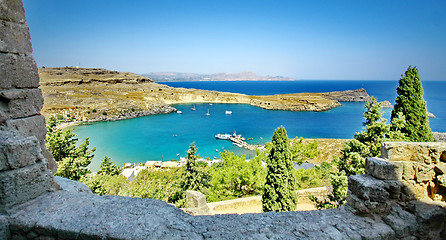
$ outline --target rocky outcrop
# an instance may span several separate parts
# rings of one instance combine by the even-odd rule
[[[341,102],[364,102],[370,100],[370,96],[367,93],[365,89],[361,88],[362,89],[353,90],[341,91],[326,93],[323,95],[327,97],[327,98]]]

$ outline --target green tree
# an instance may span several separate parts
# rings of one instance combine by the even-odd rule
[[[109,157],[105,156],[101,163],[100,168],[97,172],[97,174],[109,175],[112,176],[119,175],[122,169],[118,167],[113,163]]]
[[[207,170],[207,166],[200,165],[195,161],[199,158],[196,155],[196,148],[194,143],[192,143],[187,153],[186,159],[187,159],[186,163],[182,170],[182,172],[178,186],[178,190],[174,196],[170,197],[169,201],[175,203],[177,207],[185,207],[185,194],[187,190],[192,190],[199,191],[205,194],[210,185],[210,176]]]
[[[182,173],[180,186],[183,191],[189,190],[204,191],[209,185],[210,175],[201,167],[199,167],[196,161],[199,158],[195,155],[196,153],[196,148],[194,143],[192,143],[189,150],[188,150],[186,159],[187,159],[184,169]]]
[[[87,167],[91,162],[95,148],[89,150],[89,140],[88,138],[78,146],[77,145],[78,140],[73,132],[73,129],[56,129],[56,119],[52,118],[47,126],[48,130],[46,138],[46,145],[53,155],[58,165],[58,169],[55,175],[78,181],[82,176],[86,175],[89,171]]]
[[[290,148],[292,155],[294,163],[295,161],[297,164],[301,164],[306,160],[312,159],[318,156],[320,153],[318,150],[318,144],[316,140],[310,143],[306,144],[303,143],[303,138],[297,138],[297,137],[291,141],[290,144]]]
[[[402,112],[398,112],[396,117],[393,118],[391,123],[389,127],[390,129],[387,136],[387,140],[392,141],[409,141],[409,138],[400,130],[405,127],[406,122],[405,117]]]
[[[297,202],[296,187],[296,181],[293,173],[294,167],[291,152],[289,148],[289,142],[285,127],[280,127],[275,130],[272,140],[272,147],[267,159],[267,171],[266,182],[264,188],[264,193],[262,197],[262,207],[264,212],[274,211],[278,212],[295,210]]]
[[[260,158],[251,159],[248,163],[245,158],[245,154],[241,157],[237,156],[232,152],[225,151],[220,153],[222,161],[212,166],[210,171],[211,175],[211,187],[207,195],[207,199],[209,202],[225,200],[235,198],[252,195],[261,194],[262,192],[265,179],[266,171],[263,167]]]
[[[399,130],[408,137],[410,141],[434,141],[432,132],[429,126],[429,121],[427,113],[426,103],[423,98],[423,90],[421,81],[419,76],[418,71],[415,67],[409,67],[405,73],[399,81],[399,85],[397,88],[397,94],[396,103],[392,112],[391,117],[392,123],[395,118],[397,118],[400,112],[404,115],[406,124]],[[395,130],[396,126],[392,126],[392,130]]]
[[[363,123],[364,129],[359,133],[355,134],[354,138],[368,147],[369,156],[380,156],[380,152],[381,146],[385,139],[386,135],[388,132],[387,120],[382,117],[383,113],[382,111],[381,104],[377,102],[376,98],[372,97],[371,100],[366,102],[365,106],[367,110],[364,112],[364,116],[365,122]]]

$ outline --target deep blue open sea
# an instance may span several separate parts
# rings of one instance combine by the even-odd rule
[[[343,106],[324,112],[296,112],[269,110],[242,104],[189,104],[175,105],[183,114],[172,113],[111,122],[100,122],[89,125],[75,126],[75,132],[81,140],[90,137],[90,145],[97,148],[93,162],[89,168],[96,171],[104,156],[111,157],[116,164],[121,165],[125,162],[139,163],[149,160],[161,160],[166,161],[186,156],[186,152],[190,143],[194,142],[198,147],[198,154],[203,157],[219,157],[219,152],[225,150],[233,151],[239,154],[247,154],[248,158],[253,157],[255,153],[238,148],[229,141],[215,139],[215,133],[231,133],[235,131],[247,138],[253,138],[250,143],[263,143],[270,140],[275,129],[281,125],[285,127],[290,138],[298,137],[313,138],[352,138],[355,132],[361,130],[363,121],[364,103],[343,103]],[[170,86],[202,89],[241,93],[253,95],[264,95],[306,92],[321,92],[351,90],[362,88],[366,89],[369,94],[377,97],[379,101],[388,100],[394,105],[398,81],[301,81],[243,81],[221,82],[175,82],[163,83]],[[433,131],[446,132],[446,98],[443,93],[446,88],[446,81],[423,81],[424,97],[427,103],[428,111],[436,115],[437,119],[430,119],[430,126]],[[384,109],[385,113],[384,117],[390,119],[391,109]],[[226,110],[232,111],[232,115],[225,115]],[[211,116],[205,116],[209,109]],[[196,111],[190,109],[195,105]]]

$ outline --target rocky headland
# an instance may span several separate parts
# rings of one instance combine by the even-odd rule
[[[63,68],[39,68],[40,83],[44,98],[44,105],[41,113],[46,117],[57,115],[71,122],[84,122],[117,120],[155,114],[171,113],[177,110],[170,105],[188,103],[231,103],[248,104],[272,110],[307,111],[321,112],[340,106],[342,101],[355,102],[368,100],[370,97],[364,89],[352,90],[338,92],[282,94],[265,96],[257,96],[234,93],[170,87],[166,85],[159,84],[146,77],[126,72],[119,72],[96,68],[92,69],[82,68],[67,67]]]

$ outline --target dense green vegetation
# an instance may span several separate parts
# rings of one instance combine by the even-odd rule
[[[127,180],[120,174],[122,169],[114,165],[111,159],[106,157],[102,160],[99,171],[91,174],[87,167],[93,156],[94,149],[90,150],[88,140],[78,145],[78,139],[71,129],[56,129],[57,118],[51,118],[48,124],[47,146],[56,158],[58,165],[57,175],[85,183],[95,193],[101,195],[117,195],[158,199],[169,202],[181,207],[185,207],[185,191],[190,189],[200,191],[206,194],[208,202],[218,201],[263,194],[267,174],[266,163],[271,156],[280,156],[279,151],[280,147],[276,146],[279,140],[274,138],[272,143],[267,143],[266,151],[257,151],[257,156],[247,162],[245,155],[239,156],[227,151],[221,153],[221,162],[209,166],[203,162],[197,161],[196,146],[192,143],[189,149],[185,166],[174,169],[145,169],[140,172],[135,180],[131,182]],[[288,167],[292,170],[288,177],[294,176],[297,180],[295,185],[289,186],[290,192],[300,188],[307,188],[327,185],[332,167],[328,164],[306,170],[302,169],[295,170],[291,162],[300,163],[318,156],[319,152],[316,141],[304,145],[302,138],[288,140],[284,129],[285,134],[282,143],[286,143],[288,147],[287,154]]]
[[[406,123],[404,126],[400,126],[399,130],[407,136],[410,141],[433,141],[433,135],[429,126],[429,121],[427,113],[426,103],[423,98],[423,90],[418,71],[415,67],[409,67],[405,73],[399,81],[399,85],[397,88],[397,94],[396,103],[392,112],[391,118],[392,122],[396,118],[404,116]],[[397,126],[392,126],[392,129],[397,129]]]
[[[47,127],[48,129],[46,140],[46,145],[53,155],[58,165],[58,169],[55,175],[78,181],[82,176],[86,175],[89,171],[87,167],[91,162],[95,148],[89,150],[89,140],[88,138],[78,146],[77,145],[78,140],[73,132],[73,129],[62,130],[55,128],[58,120],[54,117],[49,119]]]
[[[295,210],[297,202],[296,187],[296,180],[293,173],[294,167],[291,152],[289,148],[289,140],[285,128],[279,127],[274,133],[272,140],[272,147],[266,160],[267,166],[267,170],[266,181],[264,187],[264,192],[262,196],[262,208],[264,212],[275,211],[275,212],[290,211]]]

